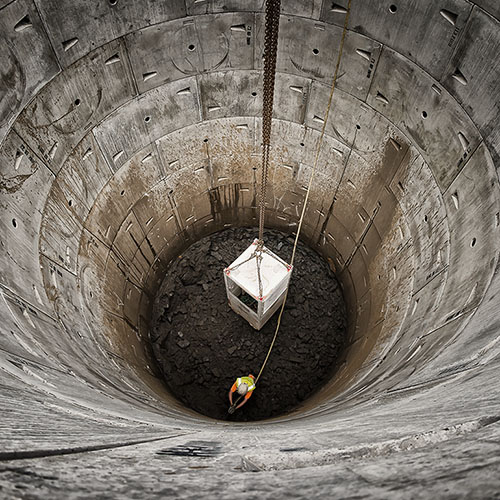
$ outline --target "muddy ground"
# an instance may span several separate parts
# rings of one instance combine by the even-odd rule
[[[246,405],[231,416],[227,415],[228,403],[227,393],[236,378],[251,373],[257,376],[273,337],[278,316],[277,312],[260,331],[256,331],[242,318],[232,311],[228,305],[222,271],[251,244],[257,233],[255,229],[240,228],[222,231],[195,243],[171,264],[155,301],[150,335],[155,355],[168,387],[173,394],[187,406],[202,414],[218,419],[241,421],[258,420],[281,415],[296,407],[321,387],[333,375],[336,360],[344,343],[346,331],[346,312],[341,290],[335,277],[326,262],[313,251],[301,244],[298,248],[287,302],[278,337],[264,372],[254,393]],[[293,238],[274,231],[265,231],[265,245],[285,260],[289,261],[293,244]]]

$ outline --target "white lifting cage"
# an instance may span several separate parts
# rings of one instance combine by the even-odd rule
[[[254,329],[260,330],[282,303],[291,277],[292,267],[264,246],[259,246],[259,240],[255,239],[251,245],[228,267],[224,271],[225,283],[229,304],[234,311],[246,319]]]

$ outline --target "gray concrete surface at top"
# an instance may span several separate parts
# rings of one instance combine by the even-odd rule
[[[463,496],[481,498],[498,496],[499,332],[498,294],[500,122],[500,10],[498,2],[455,0],[353,1],[337,88],[302,234],[305,242],[326,258],[340,279],[348,307],[350,344],[338,374],[319,394],[286,417],[245,426],[210,420],[182,407],[162,386],[151,360],[146,338],[152,301],[169,262],[193,242],[224,227],[254,225],[259,187],[264,2],[178,0],[166,2],[119,0],[99,1],[0,0],[0,243],[0,365],[2,494],[63,497],[85,494],[120,496],[124,476],[133,495],[190,494],[189,483],[223,497],[287,494],[398,497]],[[266,225],[290,233],[296,229],[321,127],[339,46],[347,1],[282,1]],[[87,485],[96,467],[110,476],[92,492]],[[159,471],[158,482],[146,481],[143,471]],[[240,488],[217,489],[227,482],[240,482]]]

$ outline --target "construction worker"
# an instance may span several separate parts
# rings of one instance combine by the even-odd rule
[[[251,396],[255,388],[255,378],[251,373],[247,376],[237,378],[235,382],[231,388],[229,392],[229,400],[232,407],[233,403],[233,393],[237,391],[240,396],[244,396],[243,400],[235,409],[239,408],[245,404]]]

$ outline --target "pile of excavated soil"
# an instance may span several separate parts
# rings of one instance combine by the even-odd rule
[[[171,263],[155,301],[150,336],[156,358],[170,392],[187,406],[202,414],[213,418],[240,421],[258,420],[281,415],[296,407],[315,392],[331,377],[346,334],[346,312],[341,290],[334,275],[325,261],[317,254],[303,245],[298,246],[288,298],[277,340],[263,374],[250,400],[232,415],[228,415],[228,391],[237,377],[252,374],[257,376],[273,337],[278,317],[277,312],[259,332],[229,308],[222,270],[232,263],[251,243],[256,235],[256,230],[240,228],[225,230],[198,241]],[[289,262],[294,239],[281,233],[268,230],[264,236],[266,246],[285,260]]]

